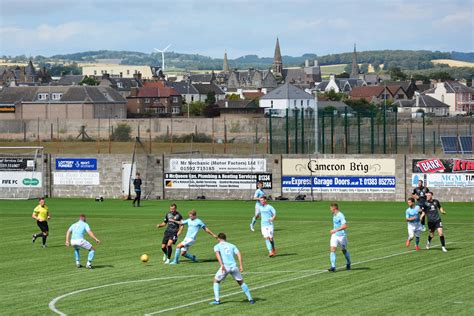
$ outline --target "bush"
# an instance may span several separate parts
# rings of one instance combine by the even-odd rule
[[[172,136],[173,143],[192,143],[190,142],[199,143],[211,143],[212,141],[212,137],[206,134],[202,133],[196,133],[198,134],[190,133],[192,134],[177,135],[179,136],[173,135],[173,138]],[[155,137],[155,142],[169,143],[171,139],[170,135],[164,135],[163,136],[159,136]]]
[[[128,125],[123,123],[119,123],[121,124],[118,124],[113,133],[112,138],[115,141],[130,141],[131,139],[131,127]]]

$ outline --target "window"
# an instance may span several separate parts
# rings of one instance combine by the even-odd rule
[[[48,100],[48,93],[39,93],[38,96],[38,100]]]
[[[271,107],[273,107],[273,100],[271,100]]]
[[[117,82],[117,87],[121,89],[122,87],[123,89],[123,83],[121,82]]]
[[[191,102],[194,102],[194,96],[192,94],[191,98]]]
[[[149,98],[145,98],[145,103],[148,103],[146,104],[150,103],[150,99]]]
[[[303,105],[303,100],[301,100],[301,104],[300,102],[301,108]]]
[[[294,101],[294,107],[296,107],[296,105],[297,101],[295,99]]]
[[[404,95],[402,94],[398,94],[397,97],[399,99],[403,99],[404,97]]]
[[[94,70],[94,75],[97,75],[97,70]]]
[[[176,97],[172,97],[172,103],[178,103],[178,97],[174,96]]]
[[[157,107],[157,112],[160,113],[167,113],[166,108],[164,107],[159,107],[158,109]]]
[[[181,110],[180,107],[172,107],[172,114],[180,114],[181,111],[179,110]]]
[[[52,93],[51,98],[51,99],[56,101],[60,100],[63,94],[64,93]]]
[[[310,103],[309,99],[308,101],[307,99],[307,105],[306,103],[307,107],[309,107]]]
[[[130,70],[128,68],[126,71],[127,75],[130,75]]]

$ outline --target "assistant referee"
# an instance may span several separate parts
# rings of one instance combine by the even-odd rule
[[[37,238],[42,237],[42,247],[44,248],[47,246],[46,243],[47,238],[49,234],[49,229],[47,219],[48,221],[51,217],[48,208],[45,204],[45,200],[43,197],[39,199],[39,205],[35,207],[34,212],[33,210],[32,218],[36,220],[37,224],[41,231],[41,233],[33,234],[32,237],[32,242],[34,243],[35,242]]]

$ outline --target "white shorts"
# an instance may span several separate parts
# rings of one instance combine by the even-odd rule
[[[420,237],[421,230],[422,228],[420,224],[411,224],[409,223],[407,224],[408,232],[409,239],[412,239],[414,237]]]
[[[195,243],[195,239],[190,238],[186,238],[180,243],[184,246],[181,249],[181,251],[188,251],[189,247],[193,245]]]
[[[228,274],[231,274],[234,280],[238,281],[242,281],[244,279],[243,278],[240,272],[239,268],[235,267],[231,268],[226,270],[224,273],[220,267],[218,271],[217,271],[215,275],[215,279],[220,282],[221,281],[225,279]]]
[[[262,226],[261,229],[262,234],[264,238],[273,238],[274,233],[274,229],[273,225],[269,226]]]
[[[331,236],[330,243],[330,247],[336,247],[340,246],[343,250],[344,249],[347,247],[347,236],[337,236],[336,234],[332,234]]]
[[[91,250],[92,246],[87,240],[83,239],[74,239],[76,240],[71,240],[71,246],[72,246],[77,249],[78,248],[83,248],[87,250]]]

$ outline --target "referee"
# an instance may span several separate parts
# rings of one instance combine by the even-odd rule
[[[39,199],[39,205],[35,207],[34,212],[33,210],[32,218],[36,220],[37,224],[41,231],[40,233],[34,234],[32,236],[32,242],[35,243],[36,239],[40,237],[42,237],[42,248],[46,248],[46,241],[49,234],[49,229],[47,219],[48,221],[51,217],[48,208],[45,204],[45,200],[43,197]]]

